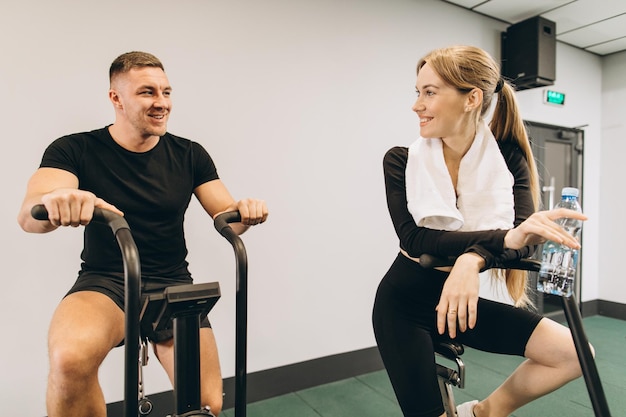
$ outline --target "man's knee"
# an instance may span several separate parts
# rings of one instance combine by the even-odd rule
[[[223,393],[219,390],[214,389],[208,390],[203,389],[202,391],[201,400],[202,404],[209,407],[212,414],[217,416],[221,413],[223,405]]]
[[[100,365],[111,349],[123,339],[124,333],[124,313],[104,294],[87,291],[72,294],[63,299],[52,318],[48,336],[48,345],[51,370],[55,372],[66,373],[74,373],[78,376],[90,375],[97,372]]]
[[[60,344],[59,343],[49,347],[49,351],[50,373],[56,376],[67,376],[73,379],[82,379],[97,376],[100,361],[98,360],[85,349],[78,344],[68,343]]]
[[[213,405],[209,404],[205,405],[208,407],[209,407],[209,411],[216,417],[219,416],[222,410],[222,406],[221,399],[218,405],[214,403]]]

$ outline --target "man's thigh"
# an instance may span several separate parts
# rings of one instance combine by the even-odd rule
[[[221,397],[222,393],[222,379],[216,343],[212,329],[204,327],[200,329],[200,351],[201,381],[203,392],[214,392]],[[174,378],[174,352],[173,339],[170,339],[154,345],[155,354],[166,371],[173,384]]]
[[[124,313],[109,297],[101,293],[93,291],[80,291],[68,295],[59,304],[51,320],[48,339],[51,354],[58,350],[78,350],[77,354],[94,355],[94,359],[102,361],[108,352],[122,341],[124,337]]]

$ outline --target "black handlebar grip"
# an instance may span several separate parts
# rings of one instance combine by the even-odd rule
[[[48,213],[45,207],[46,206],[39,204],[41,205],[36,205],[32,207],[31,211],[31,215],[34,219],[39,220],[48,220]]]
[[[541,268],[541,263],[539,260],[527,258],[517,259],[519,260],[508,261],[501,264],[497,264],[493,267],[507,269],[525,270],[527,271],[538,272]]]
[[[489,268],[510,269],[532,271],[536,272],[540,270],[541,262],[537,260],[528,258],[513,260],[500,263],[497,262]],[[454,265],[456,258],[452,257],[438,257],[427,254],[422,254],[419,258],[419,262],[422,267],[427,268],[446,267]]]
[[[110,226],[115,234],[120,229],[130,229],[124,217],[112,211],[96,207],[94,210],[92,220],[95,222],[106,224]],[[44,205],[40,204],[34,206],[31,210],[31,216],[37,220],[48,220],[48,213]]]
[[[432,255],[426,254],[422,254],[419,258],[419,262],[422,267],[427,268],[444,267],[453,266],[455,259],[446,257],[437,257]]]
[[[214,223],[215,228],[222,234],[222,232],[225,228],[230,227],[228,223],[233,223],[241,221],[241,216],[239,211],[233,211],[231,212],[226,212],[219,215],[215,218]]]

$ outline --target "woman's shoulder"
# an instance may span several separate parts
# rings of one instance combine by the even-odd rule
[[[502,139],[497,141],[499,147],[502,153],[507,155],[512,153],[521,152],[521,148],[517,142],[514,138],[505,138],[507,139]]]
[[[516,182],[521,181],[527,181],[530,174],[529,168],[530,170],[529,162],[526,155],[518,143],[513,140],[506,140],[499,144],[501,152],[509,170],[516,179]]]
[[[392,177],[400,179],[404,178],[408,157],[408,148],[406,147],[397,146],[388,150],[385,154],[383,160],[383,170],[386,177]]]
[[[499,140],[498,143],[501,153],[507,162],[509,164],[522,162],[527,163],[526,156],[524,152],[518,143],[514,139],[510,138],[505,140]]]
[[[384,165],[401,163],[405,165],[408,158],[408,147],[400,146],[394,146],[387,151],[384,156],[383,161]]]

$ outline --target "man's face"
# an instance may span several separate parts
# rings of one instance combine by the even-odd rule
[[[172,105],[171,100],[171,87],[167,77],[162,69],[153,67],[133,68],[129,72],[117,75],[112,82],[110,96],[118,111],[118,116],[140,135],[146,139],[152,136],[161,136],[166,133],[168,120]]]

